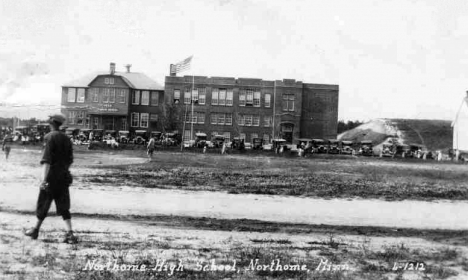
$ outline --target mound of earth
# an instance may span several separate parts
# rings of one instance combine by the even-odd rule
[[[339,135],[337,139],[344,140],[348,140],[358,142],[365,140],[371,140],[376,146],[388,141],[392,141],[404,144],[419,144],[429,150],[447,150],[452,147],[452,133],[451,122],[446,120],[427,120],[405,119],[375,119],[350,130],[344,132]]]

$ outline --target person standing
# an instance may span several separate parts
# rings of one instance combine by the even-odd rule
[[[71,220],[69,187],[72,183],[73,179],[69,171],[70,166],[73,162],[73,150],[71,142],[65,134],[59,131],[59,127],[65,122],[65,117],[60,114],[49,116],[49,123],[51,131],[45,137],[44,149],[42,158],[40,162],[43,167],[43,174],[38,198],[36,208],[36,213],[37,221],[35,227],[25,232],[25,235],[34,239],[38,238],[40,228],[49,211],[52,201],[55,202],[57,213],[61,215],[65,223],[67,231],[63,242],[73,244],[77,242],[77,239],[73,233]]]
[[[152,159],[155,147],[155,142],[154,137],[151,137],[147,145],[147,149],[148,161],[151,161]]]
[[[2,149],[5,153],[5,157],[8,162],[9,155],[11,150],[11,142],[13,141],[12,137],[11,137],[9,132],[7,132],[3,140]]]

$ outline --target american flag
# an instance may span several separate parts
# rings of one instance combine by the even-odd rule
[[[178,73],[183,71],[188,70],[190,69],[191,63],[193,56],[191,56],[176,64],[172,64],[171,67],[171,73]]]

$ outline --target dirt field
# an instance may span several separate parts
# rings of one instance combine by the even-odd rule
[[[33,225],[36,185],[40,172],[38,164],[40,151],[15,148],[10,163],[0,165],[0,187],[4,195],[0,199],[0,271],[4,279],[297,279],[468,279],[468,239],[467,222],[456,229],[435,220],[433,227],[421,227],[423,217],[418,207],[410,207],[407,214],[414,217],[414,227],[410,223],[385,226],[340,223],[340,219],[329,221],[345,207],[365,207],[358,203],[370,199],[401,207],[399,203],[434,203],[429,205],[450,205],[449,201],[458,200],[448,211],[463,209],[468,196],[466,178],[467,165],[427,162],[345,157],[288,158],[263,155],[207,155],[192,153],[158,152],[151,163],[146,163],[143,151],[112,151],[100,152],[80,150],[75,153],[76,160],[72,170],[75,180],[72,190],[72,211],[75,228],[81,242],[75,246],[61,243],[63,225],[59,217],[48,217],[37,242],[24,237],[21,230]],[[321,220],[312,207],[301,210],[303,217],[318,217],[301,220],[293,209],[299,207],[297,200],[318,201],[324,198],[344,206],[336,206],[328,218]],[[250,210],[239,200],[238,210],[229,203],[229,196],[243,195],[267,208]],[[198,212],[182,211],[198,204],[215,206]],[[377,218],[381,212],[376,209],[355,213]],[[164,197],[152,202],[153,192]],[[210,204],[208,200],[199,200],[200,195],[217,202]],[[219,210],[230,206],[229,215]],[[266,199],[280,204],[263,204]],[[98,195],[108,193],[108,201]],[[227,202],[217,201],[221,197],[228,197]],[[181,199],[192,196],[193,201]],[[165,202],[164,207],[154,205]],[[254,213],[270,213],[261,216]],[[250,216],[239,215],[251,212]]]

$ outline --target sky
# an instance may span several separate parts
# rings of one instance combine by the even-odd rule
[[[142,72],[162,84],[169,73],[169,65],[193,55],[192,69],[181,75],[192,75],[260,78],[268,80],[294,79],[308,83],[339,84],[339,119],[364,121],[376,118],[452,119],[468,89],[468,1],[406,0],[381,1],[363,0],[324,1],[244,0],[127,0],[68,0],[1,0],[0,5],[0,116],[42,117],[59,108],[62,84],[96,71],[108,71],[110,62],[115,62],[119,71],[124,71],[124,64],[132,64],[132,72]],[[12,107],[14,103],[24,107]],[[56,105],[49,108],[45,104]]]

